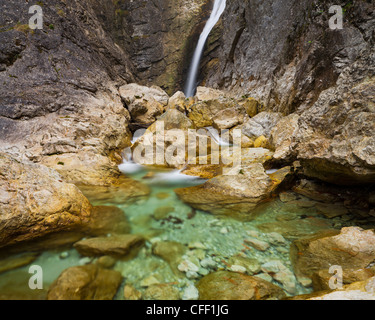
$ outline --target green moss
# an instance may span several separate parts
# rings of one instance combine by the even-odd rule
[[[59,162],[56,164],[60,165],[64,165],[64,162]]]

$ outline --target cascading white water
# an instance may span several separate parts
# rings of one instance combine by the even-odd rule
[[[226,5],[226,0],[215,0],[213,9],[211,15],[204,28],[201,34],[191,63],[186,85],[185,94],[186,97],[191,97],[194,95],[196,87],[196,83],[198,75],[198,71],[205,44],[210,33],[219,20],[225,9]]]

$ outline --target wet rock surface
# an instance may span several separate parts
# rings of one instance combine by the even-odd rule
[[[65,270],[51,286],[48,292],[48,300],[112,300],[115,295],[122,280],[122,277],[120,273],[115,271],[102,269],[94,265],[73,267]]]
[[[75,249],[83,255],[86,256],[102,256],[107,255],[117,257],[123,257],[129,254],[133,251],[139,249],[144,243],[144,238],[140,236],[134,235],[114,235],[107,237],[100,237],[94,238],[84,239],[74,244]]]
[[[284,297],[284,293],[276,286],[272,285],[272,284],[261,279],[244,275],[237,273],[222,271],[213,273],[201,279],[197,285],[200,300],[259,300],[278,299]]]
[[[273,191],[281,181],[272,180],[265,172],[263,166],[259,164],[252,164],[240,170],[237,175],[224,175],[213,178],[201,186],[174,190],[180,199],[196,209],[205,211],[220,215],[226,215],[249,219],[254,218],[251,214],[258,205],[270,198]]]
[[[0,241],[0,247],[25,241],[30,241],[51,233],[81,228],[88,222],[91,214],[92,206],[75,185],[64,182],[59,174],[54,170],[41,165],[28,162],[21,162],[5,154],[0,153],[0,158],[0,195],[1,199],[0,204],[1,211],[0,218],[0,228],[1,232]]]

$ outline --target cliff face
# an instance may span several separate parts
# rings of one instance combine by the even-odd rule
[[[269,110],[280,111],[286,114],[296,111],[300,112],[313,105],[322,91],[333,86],[344,69],[352,64],[363,55],[363,50],[372,48],[374,44],[374,3],[370,1],[316,1],[285,0],[272,1],[250,0],[246,1],[228,0],[226,10],[222,18],[222,34],[215,52],[210,52],[214,62],[205,71],[205,81],[206,85],[234,91],[240,94],[249,94],[261,99]],[[330,30],[329,19],[334,15],[329,13],[329,7],[334,4],[344,7],[344,30]]]
[[[92,184],[109,184],[120,174],[116,166],[121,160],[120,152],[130,144],[130,133],[128,127],[131,118],[118,92],[119,87],[130,82],[138,82],[150,85],[157,84],[171,90],[182,83],[183,68],[187,68],[189,57],[188,43],[194,43],[191,39],[199,35],[201,21],[211,2],[206,0],[172,2],[164,0],[146,1],[52,0],[47,2],[37,1],[0,0],[1,11],[0,26],[0,150],[11,154],[16,157],[43,163],[58,170],[68,181]],[[30,16],[29,9],[32,4],[39,4],[43,10],[43,30],[31,30],[28,26]]]
[[[164,0],[136,1],[119,0],[115,2],[114,8],[109,8],[99,16],[118,45],[128,53],[135,68],[135,72],[141,84],[159,86],[166,90],[170,95],[183,87],[184,77],[184,71],[188,68],[195,44],[212,5],[212,0],[201,0],[187,1],[183,0],[173,1]],[[102,6],[101,1],[95,11],[100,11]]]
[[[116,164],[121,160],[120,151],[130,144],[129,113],[117,89],[126,83],[135,82],[146,85],[159,85],[170,94],[183,87],[187,71],[198,37],[210,12],[213,0],[175,1],[161,0],[105,1],[93,0],[39,1],[44,13],[44,30],[30,30],[27,25],[30,17],[28,10],[33,3],[13,0],[0,0],[2,12],[0,19],[0,137],[0,150],[19,157],[46,164],[68,174],[71,181],[106,184],[119,174]],[[287,157],[304,161],[309,175],[334,181],[337,173],[342,174],[344,183],[373,181],[375,143],[373,138],[374,118],[374,81],[375,5],[373,1],[339,1],[333,4],[344,7],[344,30],[329,29],[329,1],[289,0],[227,0],[227,6],[222,18],[211,34],[202,63],[201,81],[207,86],[222,89],[236,95],[249,95],[261,100],[264,110],[299,114],[298,129],[291,142]]]

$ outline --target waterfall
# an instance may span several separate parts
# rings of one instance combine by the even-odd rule
[[[213,9],[211,14],[201,34],[191,63],[186,85],[185,94],[186,97],[192,97],[195,93],[199,67],[205,44],[210,33],[219,20],[226,7],[226,0],[215,0]]]

